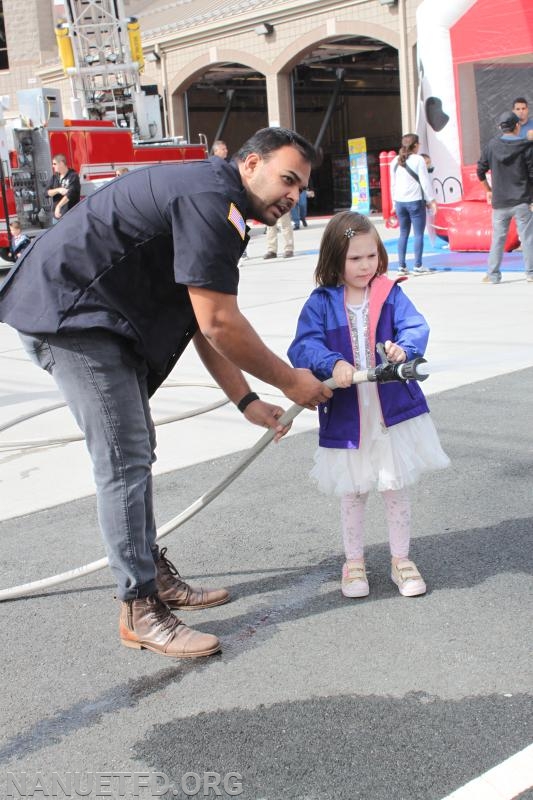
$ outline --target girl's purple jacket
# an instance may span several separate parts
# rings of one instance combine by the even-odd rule
[[[295,338],[287,353],[293,366],[310,369],[319,380],[330,379],[336,361],[343,360],[355,363],[343,285],[338,287],[320,287],[314,290],[305,304],[299,318]],[[429,334],[429,328],[425,320],[395,281],[383,275],[374,277],[369,288],[369,331],[372,366],[379,362],[375,343],[392,340],[405,350],[408,361],[424,354]],[[360,440],[360,424],[357,389],[355,385],[344,389],[337,389],[329,401],[319,406],[319,443],[321,447],[338,448],[358,448]],[[389,427],[429,411],[423,392],[416,381],[404,382],[396,381],[377,385],[384,426]]]

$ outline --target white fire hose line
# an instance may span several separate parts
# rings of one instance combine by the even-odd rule
[[[36,448],[69,443],[84,440],[84,436],[80,433],[67,436],[56,437],[47,439],[39,439],[0,442],[0,452],[13,449]],[[157,420],[154,425],[159,426],[194,417],[212,411],[229,403],[228,397],[216,402],[182,413],[168,416]],[[7,422],[0,426],[0,433],[21,423],[40,415],[65,407],[67,403],[59,402],[44,409],[40,409],[27,413]],[[219,385],[208,383],[196,383],[167,382],[159,388],[184,387],[196,387],[220,389]]]
[[[258,441],[244,456],[233,470],[222,480],[205,493],[179,514],[157,529],[157,540],[161,539],[190,519],[209,504],[237,478],[257,457],[273,439],[275,435],[274,429],[268,429]],[[105,557],[98,560],[51,577],[23,584],[7,589],[0,590],[0,602],[20,598],[84,576],[98,571],[108,566],[108,559]],[[305,408],[294,403],[278,421],[281,425],[289,424]],[[373,370],[354,371],[352,383],[356,384],[367,382]],[[429,374],[428,365],[425,363],[416,368],[416,372],[422,379]],[[328,387],[333,389],[338,388],[332,378],[324,382]],[[398,365],[400,380],[403,379],[401,373],[402,365]]]

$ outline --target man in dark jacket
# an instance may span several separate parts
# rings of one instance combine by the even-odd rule
[[[521,242],[527,282],[533,282],[533,214],[530,207],[533,200],[533,143],[520,137],[520,121],[517,115],[512,112],[505,112],[499,119],[501,135],[491,139],[484,149],[477,165],[477,175],[487,191],[487,202],[492,204],[493,235],[488,261],[488,271],[482,282],[497,284],[502,280],[500,268],[511,219],[515,218]],[[489,169],[491,173],[491,185],[486,178]]]
[[[47,187],[47,194],[52,199],[53,213],[53,223],[56,223],[65,213],[76,205],[80,200],[80,194],[81,192],[79,174],[73,169],[68,167],[67,160],[64,154],[58,154],[53,158],[52,165],[54,173]]]
[[[158,165],[134,170],[101,188],[69,212],[61,223],[43,233],[27,250],[0,289],[0,319],[19,331],[30,358],[52,375],[84,434],[93,465],[99,521],[121,603],[120,636],[123,645],[176,658],[211,655],[221,647],[216,635],[190,630],[169,609],[199,609],[218,605],[230,599],[227,590],[192,588],[182,578],[157,544],[152,492],[152,465],[155,458],[155,434],[148,397],[164,379],[192,339],[206,368],[250,422],[274,429],[277,440],[289,429],[278,422],[284,409],[261,400],[250,388],[242,370],[276,387],[297,404],[312,408],[333,394],[307,370],[293,369],[267,347],[237,307],[238,261],[248,241],[246,217],[272,225],[298,201],[299,193],[307,184],[315,153],[313,147],[297,134],[279,127],[260,130],[243,146],[231,164],[217,157],[199,163]]]

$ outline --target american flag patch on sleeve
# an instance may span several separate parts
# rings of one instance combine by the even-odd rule
[[[227,218],[236,229],[243,240],[245,239],[246,231],[246,224],[241,214],[235,205],[232,202],[230,205],[228,216]]]

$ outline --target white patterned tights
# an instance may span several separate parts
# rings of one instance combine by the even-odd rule
[[[406,489],[379,492],[383,497],[389,532],[390,553],[393,558],[407,558],[409,553],[411,518],[410,500]],[[344,495],[341,499],[341,520],[343,540],[346,560],[364,560],[364,533],[365,515],[368,493]]]

